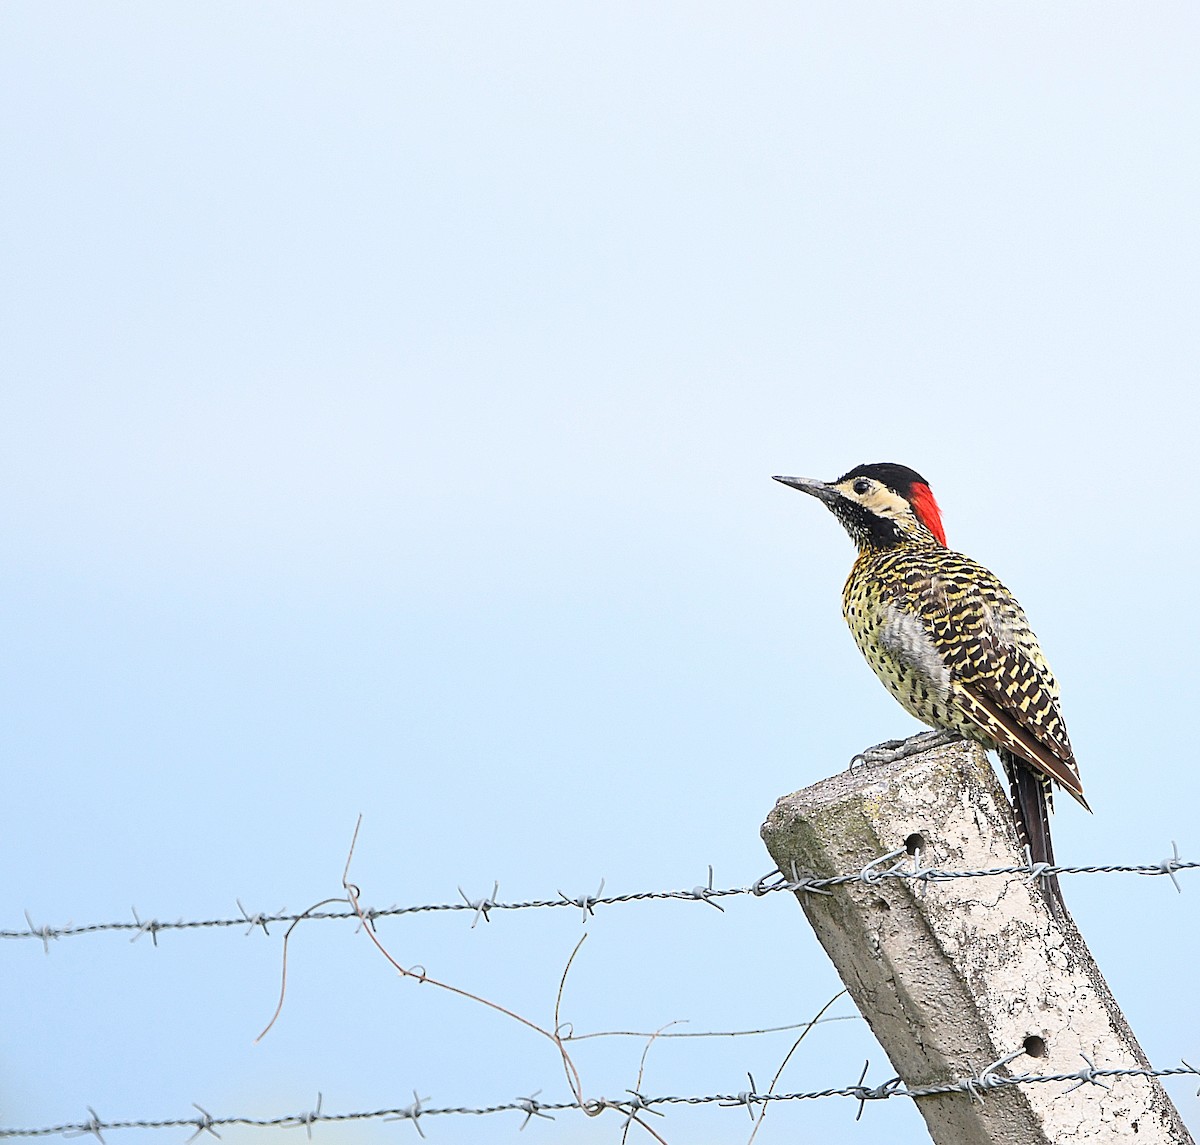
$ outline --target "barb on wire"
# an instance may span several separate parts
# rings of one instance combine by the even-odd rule
[[[137,928],[136,932],[130,940],[131,944],[146,934],[150,934],[153,946],[158,947],[157,934],[165,926],[157,920],[150,919],[143,922],[139,917],[135,906],[130,908]]]
[[[709,863],[707,885],[696,885],[691,892],[692,897],[699,901],[707,903],[724,913],[725,908],[714,900],[715,891],[713,885],[714,874],[713,866]]]
[[[60,932],[46,925],[39,927],[35,926],[28,910],[24,910],[24,914],[29,927],[26,937],[37,937],[43,942],[45,955],[49,955],[49,944],[51,940],[57,940],[60,936]]]
[[[555,1119],[552,1114],[545,1112],[543,1106],[535,1099],[543,1090],[539,1088],[528,1097],[520,1098],[518,1102],[519,1108],[525,1112],[526,1116],[520,1127],[522,1132],[533,1117],[538,1117],[551,1120]]]
[[[261,927],[264,933],[269,937],[270,933],[267,925],[271,918],[260,912],[251,915],[247,910],[239,898],[235,900],[242,914],[244,920],[248,925],[245,935],[249,935],[256,927]],[[277,914],[283,914],[282,907]]]
[[[196,1103],[192,1103],[202,1116],[194,1121],[197,1127],[195,1131],[187,1140],[184,1145],[188,1145],[206,1132],[220,1140],[221,1136],[215,1129],[212,1116],[208,1111]]]
[[[605,895],[603,880],[596,895],[569,896],[560,890],[555,898],[498,901],[498,880],[491,895],[471,900],[460,886],[461,901],[370,907],[360,904],[359,909],[323,910],[318,906],[349,901],[344,898],[329,899],[303,912],[249,913],[238,899],[238,914],[217,918],[169,921],[142,920],[134,910],[134,920],[78,925],[36,925],[26,910],[24,929],[0,929],[0,939],[36,939],[48,954],[51,940],[107,932],[133,932],[132,940],[149,933],[156,946],[159,932],[243,928],[246,935],[259,929],[269,936],[268,924],[294,924],[300,921],[352,920],[371,927],[380,919],[419,913],[469,911],[473,913],[472,927],[491,918],[491,912],[572,907],[583,910],[584,920],[595,915],[597,907],[667,900],[699,902],[724,910],[718,899],[743,896],[760,897],[779,891],[830,894],[829,888],[849,884],[873,885],[887,879],[915,881],[922,885],[968,878],[1023,876],[1032,881],[1047,875],[1110,874],[1126,873],[1170,878],[1177,891],[1183,892],[1177,873],[1200,868],[1200,861],[1183,860],[1174,841],[1171,857],[1149,864],[1054,865],[1037,863],[967,870],[922,868],[918,858],[912,869],[906,869],[903,848],[878,857],[856,872],[822,876],[790,869],[791,878],[776,870],[746,886],[714,887],[711,864],[707,884],[686,889],[652,890]],[[884,870],[879,868],[894,859],[899,860]]]
[[[1181,862],[1177,843],[1172,839],[1172,858],[1163,860],[1159,865],[1159,869],[1156,873],[1161,873],[1169,876],[1177,892],[1182,893],[1182,889],[1175,875],[1176,871],[1187,865]]]
[[[72,1126],[62,1131],[62,1135],[69,1138],[91,1135],[97,1138],[101,1145],[106,1145],[101,1130],[114,1127],[103,1123],[92,1106],[87,1106],[88,1111],[91,1116],[88,1122]]]
[[[739,1092],[733,1100],[720,1103],[723,1107],[746,1106],[751,1122],[754,1123],[754,1106],[763,1100],[756,1094],[757,1086],[752,1074],[748,1072],[747,1077],[751,1088]]]
[[[858,1083],[854,1088],[854,1094],[859,1100],[859,1108],[855,1118],[856,1123],[861,1119],[867,1101],[887,1099],[899,1092],[903,1085],[901,1078],[897,1075],[878,1086],[872,1087],[864,1086],[865,1078],[869,1069],[869,1059],[864,1062],[864,1066]]]
[[[595,913],[594,908],[603,894],[605,881],[602,877],[595,895],[590,896],[584,895],[572,898],[559,889],[558,893],[565,903],[582,909],[582,920],[585,924],[589,917],[594,917]]]
[[[627,1089],[626,1093],[630,1094],[629,1098],[619,1103],[627,1114],[624,1126],[626,1131],[631,1123],[638,1119],[638,1115],[643,1112],[649,1113],[662,1117],[666,1116],[663,1111],[654,1109],[644,1095],[634,1089]]]
[[[1110,1088],[1098,1080],[1097,1070],[1093,1061],[1085,1055],[1080,1054],[1086,1064],[1086,1068],[1078,1072],[1079,1080],[1065,1092],[1070,1093],[1086,1084],[1092,1084],[1104,1089]]]
[[[484,922],[490,922],[488,911],[496,905],[496,898],[499,884],[497,879],[494,883],[494,888],[491,896],[473,900],[468,898],[461,886],[457,888],[467,907],[474,911],[474,917],[471,924],[471,929],[475,928],[481,917]],[[376,918],[380,912],[374,912]]]
[[[390,1121],[402,1121],[407,1120],[411,1121],[417,1133],[422,1138],[426,1137],[420,1125],[419,1119],[425,1112],[422,1102],[430,1100],[429,1098],[420,1098],[416,1090],[412,1090],[414,1099],[412,1104],[399,1111],[396,1115],[384,1119]]]
[[[305,1128],[308,1139],[312,1141],[312,1127],[315,1122],[322,1119],[321,1114],[323,1099],[323,1093],[319,1092],[315,1109],[286,1120],[283,1125],[284,1128],[296,1128],[301,1127]]]

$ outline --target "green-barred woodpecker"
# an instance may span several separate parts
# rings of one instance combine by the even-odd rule
[[[892,760],[958,737],[969,738],[998,753],[1010,781],[1017,832],[1034,863],[1054,863],[1049,827],[1053,782],[1061,786],[1089,811],[1059,705],[1059,689],[1020,604],[993,573],[968,557],[947,548],[940,511],[927,481],[912,469],[892,462],[858,465],[833,482],[783,476],[774,479],[822,500],[844,527],[860,551],[843,589],[843,614],[861,652],[884,685],[908,712],[937,731],[872,747],[859,757],[870,763]],[[1046,879],[1047,896],[1062,902],[1056,878]]]

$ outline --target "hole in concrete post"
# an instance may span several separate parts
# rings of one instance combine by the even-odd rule
[[[1042,1037],[1035,1035],[1030,1035],[1023,1042],[1025,1053],[1031,1057],[1037,1058],[1045,1056],[1047,1049],[1046,1043]]]
[[[913,833],[907,837],[904,843],[908,855],[915,856],[919,850],[923,850],[926,846],[926,842],[923,836],[919,833]]]

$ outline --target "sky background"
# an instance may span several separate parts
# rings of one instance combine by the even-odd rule
[[[0,928],[145,917],[201,918],[306,905],[337,893],[356,816],[365,816],[352,874],[370,904],[437,902],[491,892],[514,898],[669,888],[750,883],[770,866],[757,829],[777,797],[841,769],[861,746],[917,729],[862,664],[839,614],[851,545],[820,506],[768,480],[776,472],[832,478],[860,461],[899,460],[933,482],[952,544],[992,567],[1022,600],[1062,683],[1064,709],[1095,816],[1063,799],[1053,828],[1062,861],[1099,864],[1200,856],[1195,730],[1200,612],[1195,607],[1200,148],[1199,13],[1187,3],[606,4],[9,3],[0,8],[0,623],[4,701]],[[406,1105],[479,1105],[567,1094],[553,1047],[507,1020],[396,976],[350,924],[318,923],[296,932],[284,1014],[260,1044],[279,986],[280,936],[208,930],[138,940],[112,934],[0,948],[0,1125],[26,1127],[103,1118],[286,1114]],[[678,902],[599,911],[567,984],[562,1015],[579,1030],[744,1029],[808,1019],[840,986],[795,902],[780,894],[713,908]],[[1064,888],[1081,930],[1155,1065],[1200,1057],[1200,1000],[1186,964],[1200,937],[1200,883],[1182,874],[1182,896],[1164,879],[1072,877]],[[421,915],[379,926],[396,957],[547,1023],[580,915],[570,910],[492,916]],[[791,1040],[656,1043],[646,1060],[645,1093],[729,1092],[772,1077]],[[773,1109],[758,1140],[927,1141],[911,1103],[826,1100]],[[815,1028],[781,1079],[793,1091],[891,1076],[862,1021]],[[589,1095],[617,1096],[635,1083],[642,1041],[583,1042],[577,1056]],[[745,1111],[708,1108],[653,1120],[672,1145],[748,1136]],[[422,1123],[442,1143],[512,1139],[521,1115]],[[530,1141],[616,1141],[619,1121],[560,1118],[527,1128]],[[411,1125],[318,1126],[316,1141],[407,1139]],[[1168,1085],[1187,1121],[1200,1128],[1194,1079]]]

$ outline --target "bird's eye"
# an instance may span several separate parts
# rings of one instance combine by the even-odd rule
[[[871,489],[871,482],[865,478],[859,478],[854,483],[852,488],[855,493],[861,495],[865,494]]]

